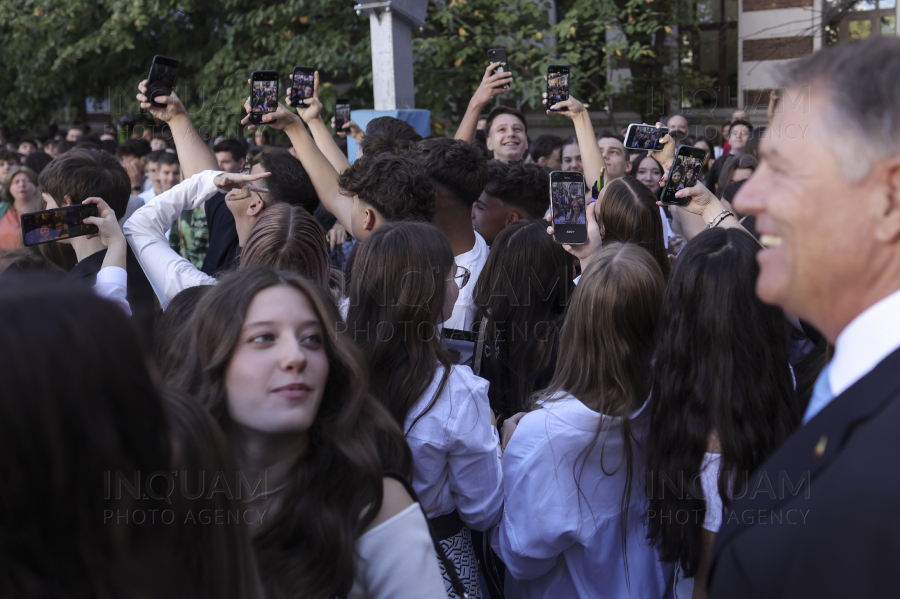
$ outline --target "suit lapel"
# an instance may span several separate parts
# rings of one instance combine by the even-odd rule
[[[738,514],[745,509],[751,509],[756,513],[772,510],[799,494],[811,497],[811,483],[834,462],[857,425],[870,418],[900,392],[900,350],[896,350],[882,361],[869,373],[837,397],[808,423],[799,429],[755,472],[750,475],[746,491],[732,504],[732,511]],[[743,523],[741,518],[737,516],[737,524],[728,525],[733,518],[730,511],[724,519],[722,528],[716,540],[710,571],[723,547],[752,525]],[[803,485],[798,489],[801,480]]]

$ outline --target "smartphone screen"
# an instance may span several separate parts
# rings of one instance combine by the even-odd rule
[[[276,71],[254,71],[251,75],[251,91],[250,102],[251,106],[250,117],[250,122],[257,125],[262,123],[261,117],[265,114],[277,111],[278,97],[278,75]]]
[[[668,179],[660,200],[664,203],[679,206],[687,206],[690,202],[690,198],[678,198],[674,196],[676,192],[687,187],[695,186],[700,175],[707,152],[700,148],[689,146],[680,146],[677,150],[676,155],[668,175]]]
[[[554,238],[558,243],[583,244],[587,242],[585,184],[583,175],[575,171],[553,171],[550,175],[551,216],[554,230]]]
[[[658,151],[662,150],[665,144],[661,143],[659,140],[669,133],[667,128],[660,128],[658,129],[654,126],[639,124],[631,124],[628,128],[625,141],[625,146],[627,150],[635,150]]]
[[[164,105],[157,103],[153,99],[160,96],[167,96],[171,94],[174,89],[176,79],[179,65],[179,61],[165,56],[157,55],[153,59],[147,85],[147,96],[150,101],[151,105],[158,107],[164,107]]]
[[[489,64],[499,63],[499,66],[495,69],[494,74],[509,72],[506,49],[489,49],[487,55]],[[501,89],[510,89],[509,85],[503,85]]]
[[[547,106],[550,107],[557,103],[567,100],[569,97],[569,66],[565,65],[549,65],[547,75]],[[557,111],[562,111],[558,108]]]
[[[338,98],[335,102],[334,112],[335,116],[334,117],[335,123],[334,125],[335,131],[342,132],[344,124],[351,120],[350,112],[351,113],[349,100],[345,98]]]
[[[311,67],[301,66],[294,66],[293,73],[291,95],[291,105],[296,108],[303,108],[305,105],[304,101],[313,97],[314,87],[314,79],[315,69]]]
[[[55,209],[23,214],[21,216],[22,229],[25,246],[29,246],[86,235],[98,233],[98,228],[94,225],[84,225],[83,219],[92,216],[98,216],[97,204],[76,204]]]

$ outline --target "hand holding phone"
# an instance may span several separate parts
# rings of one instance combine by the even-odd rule
[[[277,71],[268,70],[266,71],[252,71],[250,80],[251,86],[249,122],[255,125],[263,125],[262,116],[276,111],[278,106],[278,75]]]
[[[549,65],[547,73],[547,106],[551,107],[561,102],[566,101],[569,97],[569,83],[570,69],[568,65]],[[561,112],[565,109],[557,109],[549,108],[550,111],[557,112]]]
[[[661,141],[670,131],[664,127],[656,128],[658,127],[641,124],[630,124],[628,127],[624,144],[627,151],[635,150],[650,151],[662,151],[666,145]]]
[[[493,75],[497,75],[509,73],[511,74],[509,70],[506,50],[501,48],[496,49],[489,49],[487,55],[488,63],[491,64],[497,63],[499,66],[493,71]],[[506,90],[510,90],[511,75],[508,80],[505,78],[498,79],[505,82],[499,86],[499,89]]]
[[[179,61],[171,58],[160,55],[156,55],[153,59],[147,81],[146,87],[149,104],[157,108],[165,108],[165,105],[155,101],[155,98],[161,96],[169,96],[173,92],[179,66]]]
[[[91,203],[85,204],[76,204],[54,209],[22,214],[21,221],[24,245],[29,246],[98,233],[100,229],[95,225],[85,223],[84,219],[98,216],[97,204]]]
[[[336,132],[343,130],[345,124],[351,120],[351,108],[349,99],[343,98],[339,98],[335,100],[333,125]]]
[[[552,223],[554,230],[554,238],[558,243],[575,244],[583,244],[587,242],[586,198],[584,177],[582,173],[575,171],[553,171],[550,175],[550,194]]]
[[[690,196],[686,197],[676,197],[676,193],[682,189],[694,187],[698,182],[706,156],[707,152],[700,148],[689,146],[679,146],[676,152],[675,157],[669,170],[661,198],[662,203],[683,207],[688,205],[691,200]]]

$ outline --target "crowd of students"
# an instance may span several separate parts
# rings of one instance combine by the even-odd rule
[[[414,598],[705,597],[885,595],[892,587],[900,536],[891,511],[900,489],[884,471],[896,451],[884,451],[899,417],[900,149],[891,70],[865,75],[871,60],[900,67],[897,39],[832,47],[782,69],[785,88],[812,93],[807,109],[773,100],[767,128],[735,113],[723,152],[711,139],[691,136],[687,118],[672,115],[660,152],[632,151],[614,131],[595,133],[585,107],[575,98],[548,105],[575,125],[572,138],[528,137],[526,116],[511,108],[495,107],[479,127],[482,109],[507,87],[512,75],[489,66],[454,138],[422,138],[410,125],[388,116],[342,130],[360,140],[360,156],[351,164],[322,118],[316,73],[313,98],[294,108],[286,98],[262,123],[287,135],[288,147],[260,146],[229,138],[204,142],[176,94],[150,99],[142,82],[136,100],[171,131],[171,138],[104,140],[72,127],[65,140],[24,138],[0,153],[3,187],[0,215],[0,452],[0,594],[7,596]],[[587,244],[566,246],[553,240],[548,172],[580,170],[595,191],[586,201]],[[21,214],[81,203],[97,205],[96,234],[22,248]],[[695,186],[678,190],[684,208],[658,203],[679,144],[708,149]],[[844,140],[854,148],[833,149],[827,124],[839,126]],[[797,123],[812,128],[803,139],[773,133]],[[789,510],[810,516],[792,529]]]

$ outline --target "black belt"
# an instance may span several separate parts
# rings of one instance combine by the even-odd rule
[[[465,526],[459,515],[458,511],[454,511],[445,515],[429,518],[429,522],[438,540],[445,540],[458,534]]]

